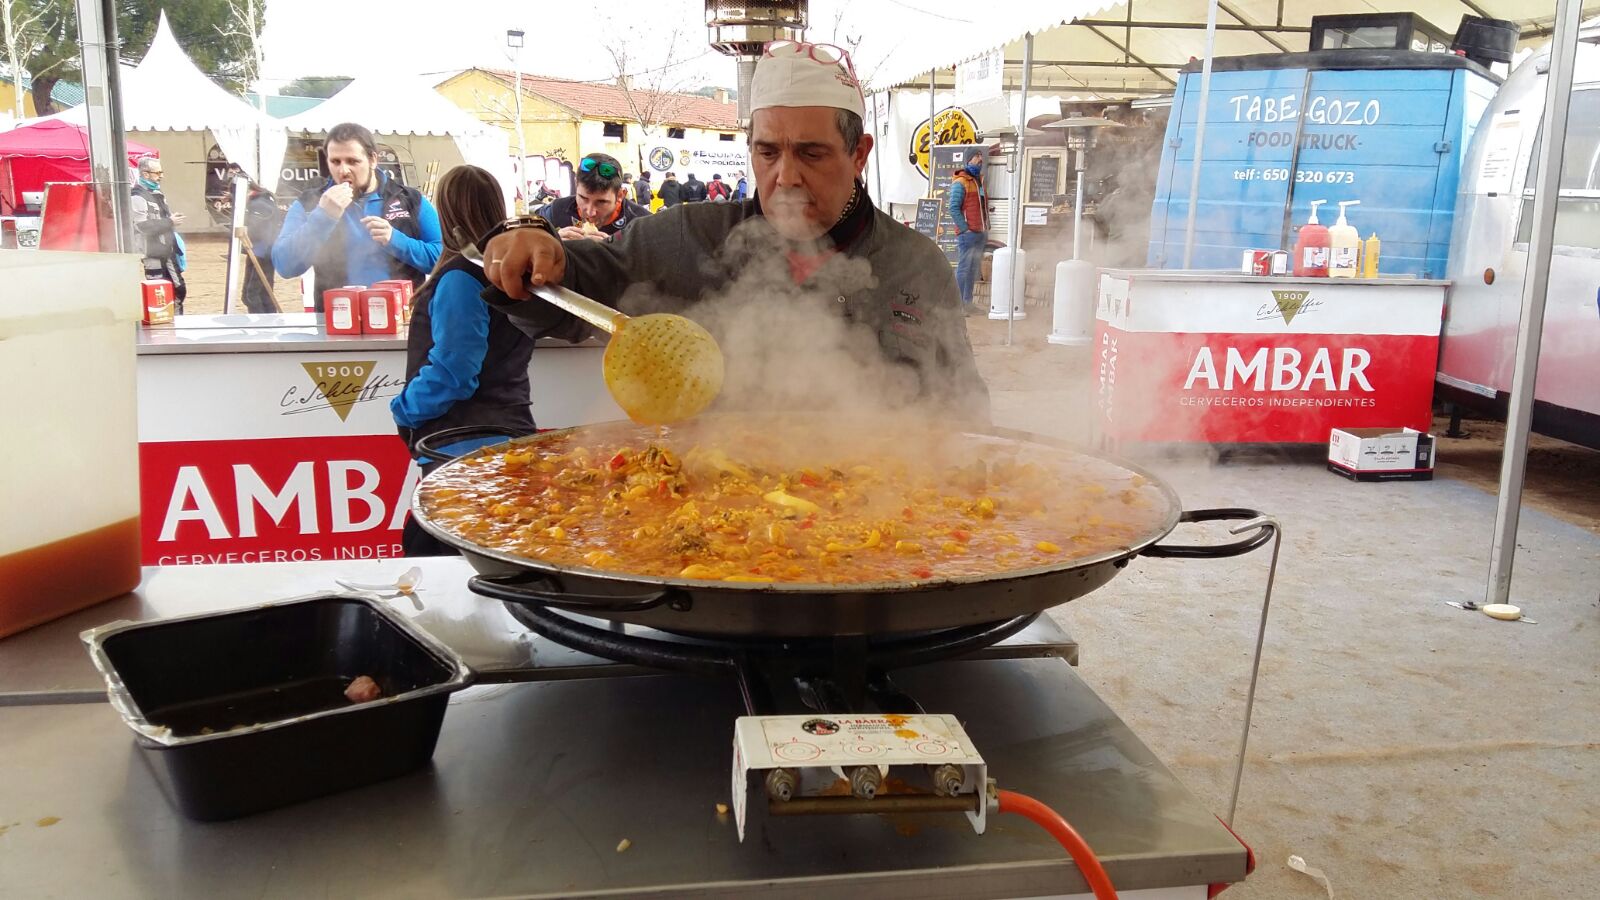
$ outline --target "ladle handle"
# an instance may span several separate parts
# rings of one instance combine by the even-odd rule
[[[604,304],[559,285],[530,286],[534,295],[576,316],[588,323],[608,333],[614,333],[628,317]]]

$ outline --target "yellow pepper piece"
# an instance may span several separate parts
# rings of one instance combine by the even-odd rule
[[[907,555],[913,555],[923,553],[923,548],[919,543],[908,541],[897,541],[894,547],[894,552]]]
[[[707,565],[696,563],[686,567],[679,572],[679,577],[685,578],[702,579],[717,579],[721,577],[715,569]]]
[[[1057,544],[1047,541],[1040,541],[1035,544],[1035,548],[1041,552],[1050,553],[1058,553],[1062,550]]]
[[[802,498],[796,497],[782,490],[774,490],[763,495],[764,500],[775,505],[797,510],[809,514],[821,512],[821,507]]]

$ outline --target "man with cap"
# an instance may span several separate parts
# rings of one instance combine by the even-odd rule
[[[951,421],[988,421],[988,393],[975,365],[951,268],[934,242],[874,208],[861,177],[874,140],[862,128],[864,98],[846,53],[831,46],[779,41],[768,44],[752,78],[749,137],[758,197],[739,203],[683,204],[634,223],[613,242],[561,242],[543,221],[510,220],[485,235],[486,275],[505,297],[486,292],[486,299],[533,326],[564,313],[530,297],[526,284],[558,283],[629,312],[675,312],[697,320],[719,338],[728,364],[722,402],[738,405],[740,374],[754,371],[776,381],[801,380],[788,395],[806,400],[870,396],[881,406],[927,405]]]
[[[969,152],[963,168],[954,174],[947,198],[947,211],[957,231],[958,260],[955,275],[964,310],[970,314],[976,279],[986,242],[988,227],[987,197],[982,183],[984,162],[982,151],[976,149]]]

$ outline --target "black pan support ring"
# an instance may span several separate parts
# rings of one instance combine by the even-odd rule
[[[910,705],[887,680],[886,671],[959,657],[1014,636],[1034,622],[1037,613],[1004,621],[872,641],[862,634],[822,640],[731,642],[686,642],[631,635],[583,623],[544,605],[517,601],[506,604],[514,619],[538,634],[560,645],[607,659],[643,667],[713,676],[734,676],[749,714],[771,714],[774,710],[773,685],[794,676],[810,677],[826,692],[841,696],[842,712],[857,708],[864,692],[897,697],[896,706]]]
[[[1156,544],[1144,549],[1140,555],[1157,558],[1221,559],[1241,555],[1262,546],[1271,541],[1277,529],[1275,521],[1258,511],[1246,508],[1214,508],[1188,511],[1181,513],[1179,524],[1218,521],[1246,521],[1253,522],[1254,532],[1241,540],[1215,545],[1190,545]]]

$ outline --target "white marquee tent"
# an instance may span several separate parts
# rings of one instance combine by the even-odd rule
[[[121,107],[124,129],[132,137],[157,149],[168,173],[164,187],[174,210],[190,217],[190,229],[203,227],[207,164],[215,163],[206,137],[207,131],[228,161],[237,163],[251,178],[272,187],[284,159],[287,137],[284,127],[216,84],[199,70],[177,42],[163,12],[149,50],[137,66],[121,66]],[[87,106],[79,105],[49,117],[83,125],[87,122]],[[274,173],[265,178],[259,177],[262,172]]]
[[[429,155],[454,163],[445,153],[427,151],[428,138],[448,140],[462,162],[486,169],[500,182],[509,207],[514,178],[509,140],[503,130],[487,125],[455,105],[423,80],[402,76],[358,78],[330,99],[280,123],[291,132],[320,135],[339,123],[354,122],[363,125],[384,141],[389,135],[425,139],[411,142],[414,157]]]

